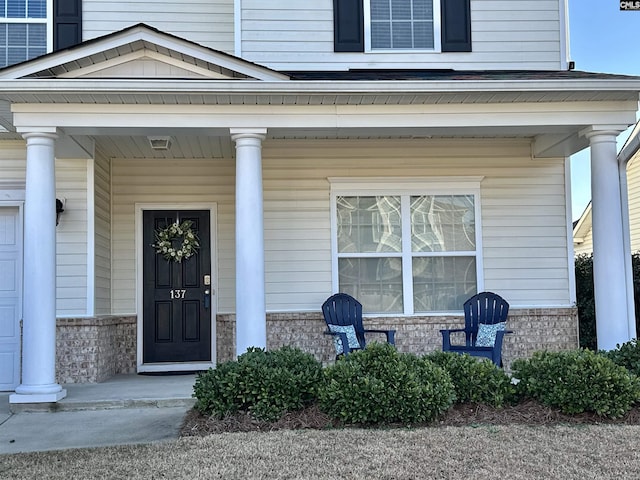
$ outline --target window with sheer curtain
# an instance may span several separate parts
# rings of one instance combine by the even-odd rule
[[[0,0],[0,67],[16,64],[36,57],[45,54],[47,50],[47,0]]]
[[[352,195],[335,194],[335,241],[338,290],[360,299],[366,313],[405,314],[451,311],[460,310],[464,301],[478,291],[478,246],[477,193],[431,194],[400,193],[379,195],[362,194]]]
[[[436,25],[434,11],[434,0],[368,0],[369,10],[370,48],[374,50],[381,49],[415,49],[432,50],[436,48],[435,39],[436,41],[435,29]]]

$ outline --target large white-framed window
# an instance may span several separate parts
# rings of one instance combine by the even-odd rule
[[[350,294],[361,302],[365,313],[396,315],[429,314],[461,310],[465,300],[483,289],[480,207],[480,177],[422,178],[331,178],[332,254],[333,290]]]
[[[441,48],[440,32],[441,28],[440,1],[436,0],[364,0],[365,51],[371,52],[376,51],[428,51],[439,52]]]
[[[53,0],[0,0],[0,68],[25,61],[44,54],[51,50],[51,33]]]

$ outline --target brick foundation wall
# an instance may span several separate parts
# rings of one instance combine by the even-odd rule
[[[537,350],[564,350],[578,347],[578,317],[576,308],[563,308],[559,309],[511,309],[508,319],[508,329],[515,333],[506,336],[503,348],[503,358],[506,369],[515,358],[529,357]],[[294,346],[312,354],[319,360],[325,364],[335,360],[335,353],[332,337],[322,334],[327,328],[320,312],[307,313],[272,313],[267,315],[267,348],[274,349],[284,345]],[[397,317],[364,318],[365,327],[372,329],[396,329],[396,345],[399,351],[420,354],[442,349],[442,337],[439,330],[444,329],[460,328],[464,326],[464,316],[428,316],[423,317]],[[225,335],[218,334],[218,362],[233,359],[233,348],[222,350],[221,343],[234,347],[234,315],[225,315]],[[384,341],[384,335],[379,335],[380,341]]]
[[[221,363],[233,359],[235,355],[235,314],[217,314],[216,329],[216,362]]]
[[[57,319],[56,343],[56,382],[61,383],[96,383],[101,382],[117,374],[136,372],[136,317],[106,316],[89,318],[65,318]]]
[[[105,316],[93,318],[77,318],[57,319],[57,382],[62,383],[94,383],[103,381],[117,374],[136,373],[136,316]],[[507,327],[515,333],[504,337],[503,358],[507,370],[514,359],[531,356],[535,350],[564,350],[578,347],[578,324],[577,309],[573,308],[558,309],[511,309]],[[332,338],[324,334],[326,326],[320,312],[293,313],[267,313],[267,349],[275,349],[285,345],[296,347],[312,354],[325,365],[336,359]],[[428,316],[430,317],[366,318],[364,327],[374,329],[396,329],[396,345],[399,351],[422,354],[441,349],[442,341],[439,329],[461,328],[464,324],[463,316]],[[235,354],[235,314],[219,314],[216,320],[216,362],[220,363],[233,359]],[[384,335],[379,335],[380,341],[384,341]]]

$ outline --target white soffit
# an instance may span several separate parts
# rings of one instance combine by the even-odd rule
[[[573,229],[574,244],[582,243],[589,232],[592,228],[592,206],[591,202],[589,202]]]

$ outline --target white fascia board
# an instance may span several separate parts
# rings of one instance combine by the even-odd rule
[[[60,52],[47,55],[42,58],[27,62],[22,65],[7,68],[5,72],[0,72],[0,79],[15,79],[30,75],[43,70],[56,67],[60,65],[139,41],[145,41],[219,66],[264,81],[277,81],[288,80],[288,76],[267,68],[230,55],[216,52],[188,41],[168,36],[141,27],[111,35],[101,40],[97,39],[93,42]]]
[[[227,54],[219,53],[185,40],[174,38],[168,38],[153,31],[143,30],[141,35],[142,39],[171,50],[174,50],[186,55],[206,61],[239,73],[265,81],[289,80],[289,77],[276,71],[267,68]]]
[[[567,111],[566,106],[559,102],[551,104],[466,104],[388,105],[219,105],[65,104],[12,104],[14,124],[18,131],[26,131],[44,125],[55,125],[59,127],[107,127],[111,128],[162,127],[169,125],[183,125],[187,117],[190,128],[242,128],[246,127],[281,128],[390,128],[502,127],[525,126],[581,126],[586,123],[599,125],[616,124],[634,124],[636,106],[629,102],[604,102],[592,104],[588,102],[571,102],[572,111]]]
[[[636,154],[640,149],[640,122],[638,122],[627,140],[618,156],[618,162],[621,164],[625,164],[629,162]]]
[[[171,57],[151,50],[144,49],[126,54],[95,64],[73,70],[58,76],[57,79],[67,78],[82,79],[82,77],[114,67],[145,58],[151,59],[186,70],[209,79],[221,79],[230,80],[229,76],[218,73],[183,61],[177,58]],[[145,81],[153,80],[153,78],[149,79],[145,78]]]
[[[591,229],[592,219],[592,205],[590,201],[583,212],[575,226],[573,230],[573,236],[575,237],[584,238],[588,233]]]
[[[477,93],[491,93],[518,92],[524,94],[531,92],[605,92],[609,91],[626,92],[637,102],[640,97],[640,78],[608,80],[598,79],[562,81],[557,80],[541,81],[526,81],[522,80],[508,81],[472,81],[458,80],[454,82],[438,81],[334,81],[322,80],[318,81],[210,80],[191,79],[187,80],[103,79],[64,80],[60,79],[11,79],[0,82],[0,93],[58,93],[93,92],[121,94],[142,92],[151,93],[173,92],[210,93],[287,94],[365,94],[369,95],[384,94]]]

